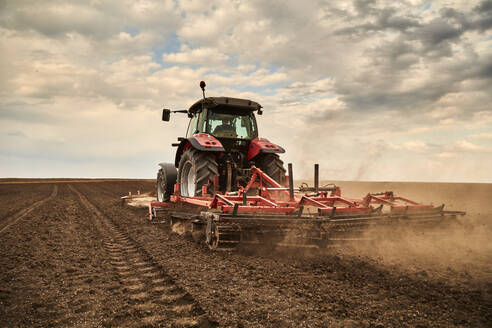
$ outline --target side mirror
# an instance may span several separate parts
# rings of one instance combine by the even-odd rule
[[[162,121],[168,121],[170,120],[170,116],[171,110],[169,109],[163,109],[162,114]]]

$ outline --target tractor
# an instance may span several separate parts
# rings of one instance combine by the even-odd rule
[[[256,166],[281,185],[285,185],[286,173],[283,163],[278,154],[286,151],[280,146],[275,144],[264,138],[259,137],[255,114],[262,115],[262,106],[257,102],[245,99],[226,97],[205,97],[205,82],[201,81],[200,86],[203,93],[203,98],[194,103],[188,110],[178,110],[162,109],[162,121],[170,121],[170,113],[185,113],[190,118],[185,137],[178,137],[178,142],[171,145],[177,148],[174,163],[159,163],[160,168],[157,175],[157,202],[167,202],[172,194],[178,193],[179,196],[188,197],[206,196],[204,192],[208,194],[232,192],[246,186],[251,177],[251,168]]]
[[[262,105],[250,100],[226,97],[205,97],[205,82],[199,83],[204,96],[187,110],[162,109],[162,121],[170,121],[170,113],[186,113],[190,119],[185,137],[178,138],[179,143],[172,143],[177,149],[174,163],[160,163],[157,178],[157,202],[149,203],[149,220],[157,223],[160,217],[172,225],[179,223],[190,232],[195,240],[206,243],[213,250],[230,250],[241,244],[269,244],[305,247],[323,247],[362,237],[368,227],[401,225],[406,226],[434,226],[453,221],[466,212],[444,210],[444,205],[436,206],[417,202],[388,191],[368,194],[360,198],[348,198],[342,195],[341,188],[332,184],[319,186],[319,164],[314,164],[314,188],[304,184],[294,187],[292,162],[288,164],[288,176],[278,154],[285,152],[283,148],[259,136],[255,114],[262,115]],[[200,214],[196,213],[195,209],[183,207],[179,205],[189,204],[198,207]]]

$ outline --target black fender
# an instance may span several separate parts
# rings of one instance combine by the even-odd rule
[[[177,178],[177,170],[175,166],[171,163],[164,163],[164,162],[158,164],[165,175],[167,181],[171,182],[173,186],[176,182]]]
[[[173,173],[175,170],[175,166],[171,163],[167,163],[163,162],[158,164],[163,171],[169,171],[169,173]]]
[[[158,190],[160,186],[163,186],[159,184],[159,175],[162,171],[162,177],[164,181],[165,185],[165,190],[162,192],[167,193],[167,196],[164,196],[164,201],[165,201],[169,200],[169,196],[173,194],[174,190],[174,185],[176,184],[177,180],[177,170],[173,164],[171,163],[159,163],[160,168],[157,177],[157,188]]]

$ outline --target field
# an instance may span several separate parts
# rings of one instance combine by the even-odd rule
[[[368,231],[377,241],[355,243],[332,249],[309,251],[286,249],[245,249],[235,252],[214,252],[174,232],[166,225],[148,224],[146,211],[121,205],[119,197],[129,193],[153,191],[155,182],[140,180],[69,180],[3,180],[0,186],[0,327],[341,327],[451,327],[492,327],[492,184],[373,183],[341,182],[342,190],[350,196],[392,189],[417,200],[433,200],[435,204],[446,203],[448,209],[467,211],[468,215],[436,235],[405,231]]]

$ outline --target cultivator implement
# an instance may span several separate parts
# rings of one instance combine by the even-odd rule
[[[314,187],[310,187],[304,184],[297,188],[293,187],[292,165],[289,163],[288,187],[284,187],[255,166],[251,167],[251,177],[246,187],[239,187],[239,191],[222,193],[207,190],[208,185],[202,186],[202,197],[188,197],[180,196],[179,183],[174,185],[174,192],[169,202],[153,202],[149,204],[149,218],[153,223],[163,218],[173,224],[180,223],[198,240],[204,240],[211,249],[234,249],[238,244],[259,243],[305,247],[328,246],[349,240],[362,238],[362,233],[372,226],[415,225],[436,225],[451,220],[466,213],[455,211],[444,211],[444,205],[438,206],[422,204],[389,192],[368,194],[359,200],[343,197],[340,188],[334,185],[319,186],[319,166],[315,164]],[[200,213],[193,214],[179,209],[179,204],[191,204],[203,209]]]

